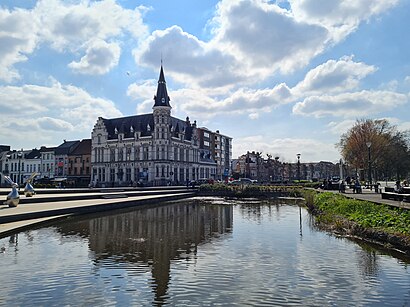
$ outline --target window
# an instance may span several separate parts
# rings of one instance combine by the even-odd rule
[[[184,159],[184,149],[182,148],[180,148],[180,154],[179,155],[180,161],[183,161]]]
[[[189,149],[186,149],[186,161],[189,162]]]
[[[123,149],[120,148],[118,152],[118,161],[123,161]]]
[[[128,147],[126,150],[126,160],[129,161],[131,160],[131,147]]]
[[[135,147],[135,160],[139,160],[140,158],[140,154],[139,147]]]
[[[176,146],[174,149],[174,160],[177,161],[178,159],[178,149]]]
[[[208,132],[204,132],[204,136],[205,138],[209,138],[209,133]]]
[[[204,141],[204,146],[205,146],[209,147],[210,143],[208,141]]]
[[[148,160],[148,148],[146,145],[143,149],[143,160]]]
[[[110,161],[113,162],[115,161],[115,149],[111,149],[110,152]]]

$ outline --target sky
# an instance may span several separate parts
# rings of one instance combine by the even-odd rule
[[[280,161],[295,162],[297,153],[301,153],[301,162],[338,161],[341,154],[335,145],[357,119],[387,119],[401,130],[410,129],[409,95],[410,87],[410,0],[279,0],[275,1],[207,0],[103,0],[99,1],[83,0],[0,0],[0,144],[10,145],[13,149],[57,146],[65,140],[89,138],[98,117],[112,118],[152,112],[153,101],[162,60],[173,116],[184,119],[188,116],[200,126],[233,137],[233,158],[252,150],[280,157]]]

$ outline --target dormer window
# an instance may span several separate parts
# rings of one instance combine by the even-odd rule
[[[134,133],[134,129],[132,125],[130,128],[130,133]]]
[[[164,96],[161,100],[162,103],[165,103],[165,99]]]
[[[117,134],[118,134],[118,130],[115,126],[114,133]]]
[[[149,124],[147,126],[147,131],[150,132],[151,130],[151,128]]]

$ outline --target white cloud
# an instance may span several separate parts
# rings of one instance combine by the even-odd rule
[[[156,91],[157,85],[157,81],[153,79],[149,79],[151,80],[146,80],[139,84],[134,83],[129,86],[127,90],[127,94],[128,96],[133,98],[134,99],[147,99],[154,96]]]
[[[138,38],[145,35],[147,28],[143,23],[140,8],[132,10],[123,8],[113,0],[104,0],[95,2],[86,0],[76,4],[64,2],[59,0],[41,0],[37,4],[33,11],[42,19],[42,29],[41,34],[42,38],[50,43],[53,48],[60,51],[67,50],[76,50],[80,47],[88,46],[91,41],[98,39],[106,41],[114,37],[120,36],[127,32]]]
[[[104,74],[110,71],[113,67],[117,66],[119,59],[121,50],[118,44],[114,43],[107,43],[102,40],[94,40],[86,50],[86,55],[82,57],[79,62],[71,62],[68,66],[78,73],[86,74],[99,75]]]
[[[70,123],[66,121],[60,119],[48,117],[42,117],[37,120],[39,126],[42,130],[49,131],[57,131],[68,132],[74,130],[74,126]]]
[[[335,60],[330,60],[316,67],[308,72],[303,80],[296,85],[291,91],[297,96],[304,96],[325,93],[334,93],[353,90],[357,88],[361,79],[365,78],[366,76],[375,72],[376,68],[373,66],[360,62],[354,62],[352,57],[343,57],[337,61]]]
[[[383,13],[397,4],[400,0],[358,0],[354,1],[348,0],[333,1],[323,0],[289,0],[293,14],[298,21],[303,22],[308,22],[312,24],[317,24],[327,28],[334,42],[338,42],[343,39],[357,28],[362,21],[366,21],[373,16]]]
[[[71,62],[71,67],[79,72],[100,74],[108,72],[113,66],[117,65],[120,52],[120,46],[113,42],[116,38],[121,38],[128,34],[136,40],[146,36],[147,27],[142,20],[142,14],[145,10],[144,6],[132,10],[123,8],[113,0],[91,1],[86,0],[75,3],[71,1],[49,0],[39,0],[33,9],[29,10],[16,8],[11,11],[0,7],[0,80],[10,83],[20,78],[19,72],[14,68],[15,64],[26,61],[33,52],[42,44],[48,45],[59,52],[72,52],[76,55],[84,51],[86,52],[79,62]],[[94,41],[99,41],[98,45]]]
[[[290,72],[307,64],[312,57],[323,51],[327,38],[327,31],[324,27],[296,21],[290,12],[280,8],[274,4],[270,4],[264,1],[231,1],[227,0],[219,2],[217,15],[214,19],[215,44],[224,51],[233,53],[238,60],[245,65],[244,69],[257,70],[262,76],[266,76],[279,69],[283,72]]]
[[[248,116],[250,119],[255,120],[259,118],[259,113],[250,113]]]
[[[346,132],[352,127],[353,127],[356,122],[357,121],[352,119],[348,119],[338,122],[333,122],[335,121],[330,122],[327,126],[329,131],[333,134],[336,135],[340,135]]]
[[[38,40],[38,37],[36,33],[38,28],[38,20],[35,15],[28,11],[19,9],[13,11],[9,11],[0,7],[0,79],[8,83],[20,78],[18,71],[14,69],[13,65],[27,60],[27,56],[34,51]]]
[[[408,102],[408,96],[403,94],[386,91],[364,91],[349,93],[345,93],[334,95],[309,96],[302,101],[295,104],[293,108],[293,113],[301,115],[305,115],[319,117],[329,116],[352,117],[369,116],[367,115],[375,114],[391,109]]]
[[[231,86],[245,81],[244,74],[239,64],[232,55],[215,48],[211,44],[201,41],[194,36],[187,33],[177,26],[174,26],[162,31],[158,30],[153,32],[151,36],[140,46],[133,53],[138,64],[147,65],[157,68],[159,63],[159,59],[164,58],[167,75],[172,77],[179,82],[187,84],[191,87],[200,87],[215,88]]]
[[[61,139],[61,135],[73,133],[75,135],[84,135],[89,137],[90,132],[98,117],[118,117],[123,115],[111,101],[94,97],[82,89],[69,85],[63,85],[55,81],[51,86],[25,85],[20,87],[16,86],[0,86],[0,107],[2,114],[7,120],[0,123],[1,138],[3,142],[12,144],[18,141],[21,143],[33,143],[37,144],[42,140],[55,141],[56,138]],[[28,135],[34,136],[32,139],[28,139]],[[25,133],[15,133],[19,130]]]
[[[227,93],[225,98],[210,95],[207,91],[199,89],[190,89],[184,88],[175,90],[169,89],[172,107],[174,114],[179,112],[179,115],[184,116],[188,114],[197,119],[206,120],[218,114],[227,114],[227,115],[252,113],[251,118],[255,119],[262,112],[268,112],[281,105],[289,102],[289,98],[291,97],[289,88],[284,84],[280,84],[271,89],[259,89],[261,90],[241,89],[231,93]],[[128,87],[127,95],[133,98],[141,100],[144,100],[137,105],[137,113],[143,113],[150,112],[153,102],[149,97],[153,97],[156,91],[156,82],[149,80],[139,84],[133,84]]]

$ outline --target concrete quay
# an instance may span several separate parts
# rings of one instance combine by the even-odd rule
[[[36,224],[48,222],[51,220],[75,215],[91,213],[144,205],[192,197],[196,195],[196,190],[184,188],[154,190],[156,189],[127,189],[126,191],[112,190],[103,192],[94,190],[81,193],[77,190],[71,193],[45,194],[38,194],[29,198],[21,195],[20,204],[16,207],[0,206],[0,238],[19,230],[30,227]]]
[[[410,209],[410,203],[396,200],[386,199],[382,199],[380,193],[375,193],[375,191],[373,190],[368,189],[364,189],[363,188],[362,193],[357,194],[353,193],[351,189],[347,189],[345,193],[340,193],[339,191],[325,190],[318,190],[321,192],[331,192],[343,195],[349,198],[357,199],[372,202],[378,204],[382,204],[394,207],[397,207],[405,209]]]

